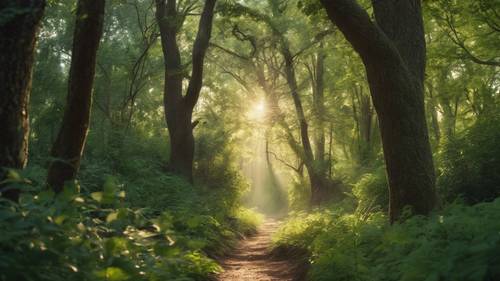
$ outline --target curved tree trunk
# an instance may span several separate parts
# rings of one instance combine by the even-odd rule
[[[2,17],[0,21],[0,146],[0,183],[5,178],[7,171],[3,168],[23,169],[27,163],[28,151],[28,134],[29,130],[28,107],[29,98],[31,90],[32,72],[37,33],[45,6],[45,0],[14,0],[14,1],[0,1],[0,13]],[[1,195],[17,202],[19,195],[19,190],[10,190]]]
[[[338,186],[332,185],[328,180],[326,170],[322,167],[322,163],[318,163],[318,156],[315,157],[310,140],[308,125],[298,90],[297,81],[293,64],[293,57],[287,45],[287,41],[283,41],[281,51],[285,61],[285,74],[288,86],[293,100],[298,121],[300,129],[301,146],[300,155],[303,159],[304,164],[308,172],[311,189],[311,206],[317,206],[333,197],[340,197],[340,190],[338,190]],[[324,152],[324,135],[323,137],[323,154]]]
[[[97,53],[102,33],[104,16],[105,0],[79,0],[76,15],[76,21],[74,33],[71,65],[69,77],[67,102],[61,127],[56,140],[53,145],[51,154],[54,159],[49,167],[47,183],[51,187],[57,192],[62,192],[64,183],[75,178],[80,166],[80,163],[86,140],[89,125],[92,99],[92,93]]]
[[[321,0],[330,18],[338,27],[360,56],[365,66],[372,97],[379,119],[390,190],[390,218],[392,223],[401,217],[405,206],[409,206],[414,213],[426,215],[438,204],[435,192],[435,175],[425,116],[423,85],[425,66],[425,43],[420,0],[403,0],[373,1],[376,23],[372,22],[368,14],[353,0]]]
[[[176,35],[182,26],[185,15],[178,13],[177,0],[156,0],[156,17],[160,30],[165,67],[164,103],[165,117],[168,128],[170,140],[170,153],[169,170],[184,177],[192,182],[193,178],[193,167],[195,143],[193,131],[198,122],[192,122],[192,114],[199,97],[203,80],[203,65],[206,52],[208,48],[211,35],[213,17],[216,0],[206,0],[199,23],[197,36],[194,43],[192,54],[192,66],[191,77],[185,94],[183,97],[183,79],[185,75]]]

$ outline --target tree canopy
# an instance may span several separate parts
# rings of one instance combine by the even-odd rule
[[[500,0],[382,0],[64,0],[9,0],[0,2],[0,280],[223,280],[276,280],[500,280],[500,71]]]

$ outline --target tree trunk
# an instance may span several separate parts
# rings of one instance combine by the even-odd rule
[[[183,83],[184,71],[176,35],[182,26],[185,16],[178,13],[176,0],[156,0],[156,18],[159,26],[165,66],[164,105],[166,122],[168,127],[170,142],[170,153],[169,170],[193,182],[193,166],[195,143],[193,130],[197,123],[192,121],[192,114],[199,97],[203,80],[203,65],[206,52],[208,48],[211,35],[213,17],[216,0],[206,0],[201,16],[198,28],[197,36],[194,43],[192,54],[192,66],[191,77],[185,94],[183,97]]]
[[[334,196],[338,194],[337,190],[326,190],[330,188],[334,189],[334,186],[329,186],[326,176],[326,171],[317,166],[317,160],[314,155],[309,136],[308,124],[306,119],[301,100],[299,95],[296,77],[293,64],[293,58],[286,42],[282,42],[283,46],[281,51],[285,61],[285,72],[286,78],[294,104],[300,129],[300,135],[302,146],[302,155],[306,169],[307,169],[311,186],[311,206],[317,206],[329,199],[330,195]]]
[[[390,219],[392,223],[402,217],[404,206],[409,206],[415,214],[428,214],[437,204],[434,169],[426,123],[423,89],[423,83],[425,67],[425,43],[420,0],[407,0],[373,1],[375,16],[377,23],[373,23],[366,11],[353,0],[321,0],[330,18],[339,28],[362,59],[365,66],[375,108],[378,114],[390,191]]]
[[[333,153],[333,123],[330,123],[329,135],[328,156],[328,176],[329,180],[332,180],[333,176]]]
[[[372,143],[373,117],[372,102],[369,95],[364,94],[362,86],[359,86],[359,114],[360,112],[359,121],[359,129],[360,143],[359,160],[362,165],[368,165],[372,158],[372,154],[373,150]]]
[[[439,102],[442,110],[442,125],[444,133],[445,136],[447,140],[453,137],[455,133],[455,127],[456,117],[454,108],[452,106],[452,101],[447,97],[442,97]]]
[[[51,155],[54,159],[49,167],[47,183],[51,187],[57,192],[62,192],[65,183],[75,178],[80,166],[80,163],[89,127],[93,85],[95,70],[97,52],[102,34],[104,16],[105,0],[79,0],[76,13],[76,20],[73,41],[72,57],[68,85],[68,91],[67,102],[61,127],[56,140],[53,146]]]
[[[313,110],[315,117],[315,136],[314,134],[315,152],[316,160],[320,168],[324,170],[326,169],[325,156],[325,133],[324,122],[326,111],[324,101],[324,69],[325,53],[323,49],[323,44],[320,43],[319,49],[315,61],[315,70],[312,77],[313,85]]]
[[[28,105],[31,89],[32,73],[36,36],[45,6],[45,0],[17,0],[0,2],[0,12],[2,16],[0,26],[0,151],[0,182],[4,180],[7,172],[4,168],[23,169],[27,163],[29,130]],[[19,190],[10,190],[1,195],[17,202],[19,195]]]
[[[428,108],[428,112],[430,112],[431,122],[435,140],[438,145],[440,142],[441,136],[441,132],[438,118],[436,102],[433,93],[432,85],[429,85],[428,88],[429,95]]]

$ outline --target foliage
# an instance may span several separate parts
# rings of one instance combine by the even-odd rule
[[[387,212],[388,208],[389,200],[388,186],[386,174],[384,166],[380,166],[372,173],[367,173],[361,176],[359,180],[353,187],[352,191],[358,202],[358,211],[364,213],[378,211],[383,211]]]
[[[308,210],[311,195],[310,194],[310,190],[307,183],[304,178],[299,178],[293,182],[288,191],[289,208],[292,210]]]
[[[39,189],[44,185],[49,152],[56,135],[64,109],[76,2],[50,0],[38,37],[29,112],[30,120],[29,164],[20,176],[12,172],[8,185],[26,190],[19,205],[0,200],[0,280],[203,280],[220,269],[211,257],[221,256],[239,236],[253,232],[261,217],[239,204],[251,188],[243,175],[246,168],[258,165],[268,156],[268,170],[259,183],[267,194],[264,204],[276,209],[276,201],[289,202],[290,217],[276,237],[276,244],[306,249],[311,253],[312,280],[499,280],[499,222],[500,170],[500,135],[498,51],[498,0],[457,1],[449,0],[423,2],[427,47],[426,90],[426,111],[438,172],[438,190],[445,206],[461,197],[469,205],[485,201],[490,203],[467,206],[454,203],[429,218],[414,217],[401,224],[387,225],[388,192],[380,135],[363,64],[339,31],[330,24],[319,0],[261,1],[219,1],[210,48],[204,66],[204,85],[193,117],[195,141],[195,185],[165,171],[170,153],[163,106],[164,66],[153,1],[107,1],[104,35],[98,52],[91,123],[78,180],[81,186],[69,185],[65,193],[57,196]],[[283,39],[293,54],[293,66],[311,137],[323,134],[325,145],[323,153],[329,177],[351,183],[352,189],[345,202],[309,212],[310,192],[307,175],[301,162],[300,133],[284,71]],[[178,10],[186,12],[184,27],[177,37],[182,58],[189,58],[196,34],[200,4],[196,1],[178,1]],[[314,96],[315,64],[320,53],[324,53],[324,111],[317,125]],[[0,25],[23,11],[9,8],[0,11]],[[260,117],[251,115],[254,104],[262,105]],[[277,185],[287,187],[288,199],[283,196]],[[357,0],[370,11],[371,1]],[[190,69],[188,59],[182,69]],[[313,138],[312,145],[316,151],[317,140]]]
[[[454,138],[449,140],[440,155],[441,165],[439,181],[442,196],[448,201],[453,200],[460,196],[468,203],[474,203],[493,200],[500,195],[500,114],[494,113],[486,116],[480,119],[469,129],[459,134]]]
[[[308,250],[311,255],[311,265],[310,280],[341,280],[360,281],[395,280],[414,281],[427,280],[452,280],[456,281],[467,280],[497,280],[500,276],[500,260],[498,256],[500,249],[500,237],[497,232],[500,227],[500,198],[492,202],[468,206],[453,204],[428,218],[417,216],[411,218],[400,224],[388,225],[385,214],[375,213],[368,217],[363,217],[356,213],[340,212],[336,207],[311,213],[294,214],[281,229],[277,237],[277,245],[301,247]]]
[[[18,205],[2,198],[0,210],[2,238],[0,242],[0,280],[117,280],[205,280],[210,275],[221,270],[216,262],[208,257],[206,253],[221,254],[237,236],[238,231],[252,231],[258,221],[252,212],[244,209],[227,211],[223,214],[217,214],[206,205],[191,206],[187,205],[182,208],[166,210],[155,214],[147,209],[127,206],[125,193],[113,178],[108,178],[101,191],[88,194],[80,193],[78,184],[67,185],[63,193],[56,196],[52,191],[36,191],[24,194]],[[12,171],[9,181],[9,186],[33,189],[29,181]],[[228,216],[234,217],[229,221]]]

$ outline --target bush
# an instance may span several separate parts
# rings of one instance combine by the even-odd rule
[[[221,253],[238,235],[237,231],[250,231],[255,229],[256,217],[252,212],[243,209],[222,211],[213,208],[208,204],[200,204],[196,206],[177,204],[178,208],[166,209],[162,211],[133,207],[126,201],[125,193],[115,179],[109,177],[101,191],[88,194],[80,193],[78,184],[67,185],[63,193],[56,195],[51,191],[36,191],[29,181],[12,171],[9,181],[9,187],[21,188],[25,190],[18,205],[0,198],[0,277],[0,281],[21,280],[57,281],[62,280],[102,281],[142,280],[146,281],[161,280],[205,280],[220,270],[219,264],[207,256]],[[214,195],[213,200],[206,200],[217,205],[220,195]]]
[[[380,166],[373,172],[364,174],[354,186],[352,191],[358,202],[358,211],[364,213],[379,211],[387,212],[389,204],[389,197],[388,184],[385,170],[385,166]]]
[[[446,201],[452,201],[461,196],[469,204],[486,201],[491,201],[500,195],[500,114],[491,114],[490,116],[480,119],[469,129],[459,134],[454,138],[449,140],[440,155],[441,160],[440,175],[438,182],[439,189],[442,195]]]
[[[356,214],[328,210],[297,216],[285,224],[277,237],[277,244],[292,247],[301,247],[307,249],[311,256],[310,280],[389,281],[393,280],[414,281],[428,280],[453,281],[485,281],[500,280],[500,234],[500,198],[493,202],[467,206],[456,204],[450,205],[446,209],[427,218],[418,216],[413,217],[400,224],[389,225],[384,214],[376,213],[364,219]]]

